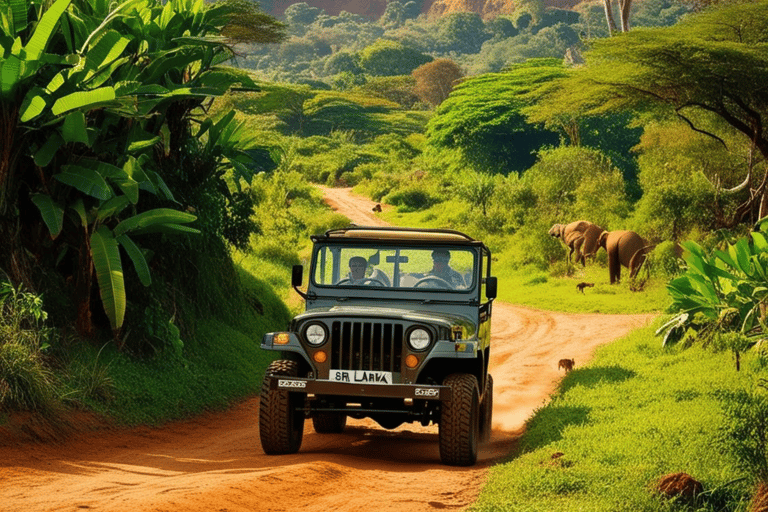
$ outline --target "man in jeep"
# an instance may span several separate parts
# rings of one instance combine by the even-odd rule
[[[349,259],[349,285],[364,285],[366,276],[367,264],[366,258],[359,256],[355,256]]]
[[[451,285],[453,289],[466,287],[465,286],[464,280],[460,273],[450,267],[450,251],[443,249],[437,249],[432,252],[433,269],[427,274],[438,277]]]

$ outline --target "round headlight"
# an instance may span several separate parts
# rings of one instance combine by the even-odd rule
[[[415,350],[423,350],[429,346],[431,340],[428,332],[424,329],[420,328],[416,328],[410,332],[408,340],[409,345]]]
[[[305,331],[305,337],[308,343],[315,346],[318,346],[325,342],[327,334],[325,328],[320,324],[310,324]]]

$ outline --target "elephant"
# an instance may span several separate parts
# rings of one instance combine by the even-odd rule
[[[628,268],[630,273],[630,278],[635,277],[646,258],[646,254],[654,247],[646,244],[642,237],[633,231],[604,231],[600,234],[599,241],[599,246],[605,249],[608,255],[608,261],[610,281],[611,284],[618,283],[620,280],[622,266]]]
[[[576,262],[580,262],[584,266],[586,256],[593,256],[599,248],[598,242],[599,236],[603,229],[588,221],[580,220],[566,224],[554,224],[548,233],[554,237],[560,238],[570,250],[568,257],[569,261],[574,253],[576,253]]]

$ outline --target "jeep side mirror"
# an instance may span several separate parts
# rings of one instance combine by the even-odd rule
[[[307,299],[308,295],[298,288],[302,285],[303,277],[303,265],[294,265],[292,268],[292,285],[294,289],[303,299]]]
[[[497,277],[486,277],[486,297],[489,299],[495,299],[497,296]]]
[[[294,265],[292,268],[292,287],[298,287],[302,285],[303,277],[303,265]]]

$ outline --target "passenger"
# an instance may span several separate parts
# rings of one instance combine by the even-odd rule
[[[445,249],[437,249],[432,252],[433,268],[428,274],[439,278],[445,281],[454,288],[465,288],[466,286],[463,278],[460,273],[451,268],[449,264],[450,258],[450,252]]]

